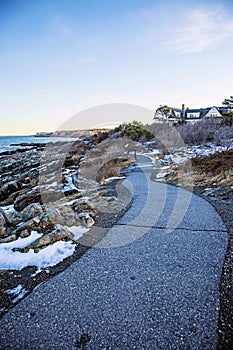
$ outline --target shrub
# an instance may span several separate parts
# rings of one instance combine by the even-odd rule
[[[212,142],[218,145],[227,145],[229,141],[233,135],[233,128],[225,125],[220,120],[210,119],[203,119],[192,124],[186,123],[188,124],[178,125],[176,127],[177,131],[179,132],[185,144],[191,145],[192,144],[202,144],[208,142]]]
[[[154,134],[152,133],[148,130],[144,128],[142,123],[135,121],[134,121],[131,123],[126,124],[126,123],[119,126],[114,129],[114,132],[119,134],[120,137],[126,137],[132,140],[137,142],[140,141],[142,142],[151,140],[154,138]]]
[[[130,143],[129,140],[122,138],[118,138],[116,139],[108,139],[99,144],[94,148],[90,149],[82,160],[80,164],[79,172],[79,176],[90,180],[99,181],[106,178],[119,175],[120,168],[125,166],[125,161],[129,159],[129,155],[127,153],[133,150],[133,149],[137,150],[137,144],[134,148]]]

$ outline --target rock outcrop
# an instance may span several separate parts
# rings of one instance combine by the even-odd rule
[[[87,229],[91,228],[95,222],[96,211],[119,212],[122,208],[122,203],[118,201],[113,190],[107,188],[91,178],[82,178],[79,172],[79,167],[87,151],[103,140],[96,134],[86,141],[78,140],[70,144],[64,142],[51,145],[49,147],[44,144],[25,144],[14,151],[8,151],[0,153],[0,244],[27,237],[35,230],[43,235],[25,248],[17,248],[18,251],[26,252],[32,249],[37,251],[57,241],[74,238],[69,227],[81,226]],[[4,208],[12,207],[10,211]]]

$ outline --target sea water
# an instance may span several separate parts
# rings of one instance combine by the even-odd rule
[[[59,137],[45,137],[27,136],[0,136],[0,152],[6,151],[9,150],[14,150],[22,147],[19,145],[22,143],[46,143],[50,142],[67,141],[72,141],[77,140],[77,138]],[[14,145],[17,144],[17,146]]]

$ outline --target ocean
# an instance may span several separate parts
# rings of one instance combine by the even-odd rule
[[[72,141],[76,140],[74,138],[58,137],[44,137],[26,136],[0,136],[0,152],[1,152],[9,150],[14,150],[18,148],[20,148],[20,146],[12,146],[12,144],[31,143],[44,143],[62,141]]]

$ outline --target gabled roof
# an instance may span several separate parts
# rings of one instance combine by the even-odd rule
[[[228,107],[222,106],[224,107],[215,107],[222,113],[227,112],[228,111]]]
[[[223,114],[223,113],[228,111],[229,108],[226,106],[217,107],[215,106],[211,106],[213,107],[201,108],[191,108],[193,109],[186,108],[185,111],[185,119],[192,120],[192,119],[195,120],[204,118],[211,110],[212,109],[216,109],[222,116]],[[167,117],[169,119],[175,118],[176,120],[180,120],[182,117],[182,109],[174,107],[171,109],[172,114]],[[197,114],[194,116],[190,116],[190,114]],[[189,113],[189,117],[188,115]]]

